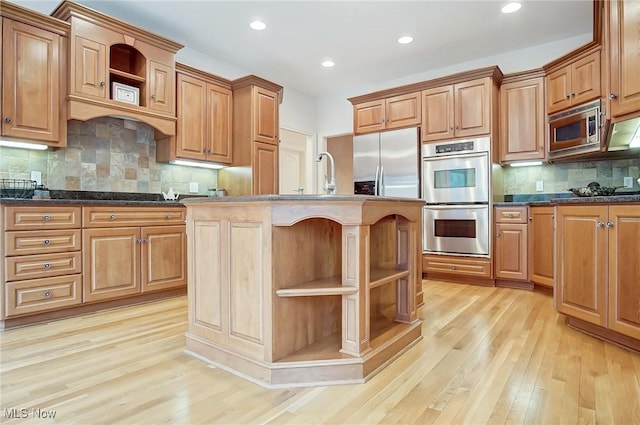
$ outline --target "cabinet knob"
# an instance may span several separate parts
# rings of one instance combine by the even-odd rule
[[[500,237],[500,233],[498,232],[497,231],[495,236],[497,237]]]
[[[575,93],[573,91],[571,94],[572,97],[575,97]]]
[[[142,241],[142,242],[147,243],[149,242],[149,238],[144,238]]]
[[[617,98],[618,96],[616,94],[612,93],[607,97],[612,100]]]
[[[453,130],[454,128],[455,127],[451,126],[450,125],[449,130]]]
[[[533,221],[533,217],[529,216],[528,219],[529,221]]]
[[[455,129],[458,130],[459,130],[459,126],[455,126]]]
[[[50,244],[50,240],[45,240],[42,242],[46,245],[49,245]]]
[[[6,123],[11,123],[12,121],[12,119],[10,117],[6,117],[5,120]]]
[[[44,217],[43,215],[43,220],[45,221],[49,221],[51,220],[51,216],[47,215],[45,215]]]
[[[606,227],[609,228],[610,228],[614,227],[614,223],[613,223],[609,221],[606,222]]]
[[[567,94],[565,95],[566,99],[570,99],[570,94]]]
[[[544,146],[539,146],[538,149],[538,151],[543,151],[544,150]]]
[[[166,219],[170,219],[171,218],[171,214],[166,214]]]
[[[598,220],[596,223],[596,226],[600,228],[603,227],[604,227],[605,223],[602,221]]]
[[[451,269],[454,270],[456,270],[456,266],[455,265],[451,265]]]
[[[153,95],[152,93],[151,98],[155,100],[157,97],[154,93]]]
[[[51,267],[51,265],[49,263],[45,263],[44,266],[45,269],[50,269]]]
[[[46,291],[44,294],[44,297],[48,298],[52,296],[50,295],[52,295],[50,291]]]
[[[102,81],[99,83],[100,87],[104,87],[106,83],[104,82],[106,81]]]

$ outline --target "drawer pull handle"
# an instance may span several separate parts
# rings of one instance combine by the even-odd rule
[[[46,214],[43,218],[44,221],[49,221],[51,220],[51,216],[47,215]]]
[[[44,244],[47,245],[51,244],[50,243],[50,240],[44,240]]]
[[[143,240],[140,238],[136,238],[136,242],[138,243],[142,243]]]
[[[51,265],[49,263],[45,263],[44,266],[45,269],[50,269],[51,267]]]
[[[113,220],[117,219],[116,218],[116,216],[117,215],[114,214],[110,215],[110,219]]]
[[[51,297],[52,293],[50,291],[46,291],[44,294],[45,297],[47,298]]]

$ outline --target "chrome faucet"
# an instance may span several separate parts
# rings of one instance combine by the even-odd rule
[[[328,152],[322,152],[317,155],[316,162],[320,162],[323,156],[327,156],[329,160],[330,164],[331,176],[331,181],[329,182],[326,173],[324,176],[324,190],[327,194],[332,195],[337,193],[337,187],[335,177],[335,164],[333,156]]]

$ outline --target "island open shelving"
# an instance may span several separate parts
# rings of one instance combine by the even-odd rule
[[[363,382],[389,363],[421,338],[421,321],[417,319],[416,290],[421,281],[420,236],[422,200],[360,196],[298,196],[266,195],[249,197],[186,200],[189,261],[189,328],[187,334],[187,352],[265,386],[274,388]]]

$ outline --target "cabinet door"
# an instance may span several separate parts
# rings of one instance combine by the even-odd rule
[[[609,206],[608,226],[609,254],[609,303],[608,328],[631,337],[640,340],[640,211],[640,207],[637,205]]]
[[[60,36],[38,28],[3,18],[2,79],[2,135],[51,142],[55,145],[61,140],[61,135],[66,141],[66,134],[60,135],[60,75],[65,64],[60,61],[61,40]]]
[[[186,237],[185,226],[162,226],[160,227],[145,227],[141,229],[142,242],[141,247],[141,287],[143,292],[186,286]]]
[[[547,94],[547,113],[550,114],[567,108],[571,106],[571,67],[568,66],[549,74],[546,78]]]
[[[207,123],[206,124],[207,92],[206,88],[207,84],[203,81],[189,76],[177,73],[177,101],[176,156],[180,158],[187,158],[199,160],[205,159],[205,143]]]
[[[545,118],[543,77],[505,84],[500,87],[501,94],[500,108],[501,112],[500,127],[500,162],[525,160],[544,159],[545,155]]]
[[[555,207],[530,207],[530,212],[531,220],[529,224],[529,280],[535,283],[552,288],[554,287],[554,268],[555,260],[554,253],[555,219]]]
[[[421,117],[421,93],[417,92],[393,97],[386,99],[386,120],[385,127],[388,129],[416,126],[420,125]]]
[[[278,113],[279,105],[277,93],[256,86],[254,89],[254,101],[253,105],[254,111],[253,141],[261,142],[276,145],[278,144],[279,127],[278,126],[279,118]]]
[[[557,211],[558,215],[557,227],[556,254],[556,260],[558,265],[557,284],[554,292],[556,308],[559,312],[602,326],[606,326],[607,316],[606,271],[608,258],[607,245],[607,230],[604,225],[607,215],[607,207],[599,206],[559,206]]]
[[[87,302],[118,298],[137,294],[141,292],[140,279],[140,228],[110,228],[106,229],[83,229],[83,301]]]
[[[448,86],[430,89],[422,91],[422,141],[424,142],[454,138],[454,95],[453,85]]]
[[[74,73],[74,91],[79,94],[91,96],[102,99],[108,99],[109,89],[107,83],[107,60],[106,55],[107,49],[105,45],[76,35],[75,40],[75,68],[69,71]]]
[[[206,156],[208,160],[225,163],[232,163],[232,140],[231,136],[232,120],[232,94],[231,90],[211,84],[207,84],[207,121],[206,119],[208,145],[206,149]]]
[[[571,67],[571,73],[572,77],[571,86],[571,101],[572,105],[579,105],[585,102],[599,98],[601,94],[600,61],[600,52],[598,51],[590,55],[573,63]]]
[[[463,137],[480,135],[489,133],[491,129],[490,121],[491,119],[491,93],[490,80],[487,78],[456,84],[454,87],[454,95],[455,115],[454,119],[455,129],[454,131],[455,137]]]
[[[380,131],[385,128],[385,111],[386,111],[384,98],[372,101],[354,105],[354,130],[355,134],[362,134]]]
[[[278,148],[276,145],[254,142],[252,145],[252,195],[271,194],[278,194]]]
[[[640,68],[640,52],[638,48],[640,29],[640,3],[635,1],[612,0],[606,3],[610,9],[610,38],[611,42],[610,55],[610,72],[611,94],[616,97],[611,101],[611,115],[615,117],[633,112],[640,111],[640,79],[638,75]]]
[[[520,280],[528,280],[527,252],[528,248],[527,236],[527,224],[496,223],[495,254],[495,277],[499,279]]]
[[[156,111],[174,115],[175,93],[175,84],[174,69],[170,66],[165,65],[151,60],[149,63],[148,99],[147,100],[149,109]]]

